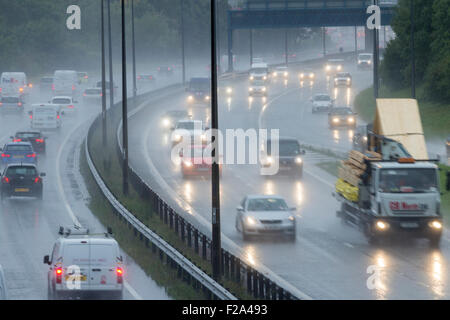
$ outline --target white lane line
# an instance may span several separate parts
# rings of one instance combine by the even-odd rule
[[[75,215],[67,200],[63,187],[62,182],[60,171],[60,161],[64,147],[65,147],[69,140],[78,129],[87,123],[82,123],[75,127],[74,127],[66,137],[61,145],[60,145],[57,156],[56,161],[57,183],[60,195],[67,211],[74,224],[75,225],[80,227],[82,226],[78,219]],[[125,279],[124,286],[129,292],[136,300],[142,300],[142,298],[129,284]],[[87,122],[92,123],[92,121],[90,120]]]

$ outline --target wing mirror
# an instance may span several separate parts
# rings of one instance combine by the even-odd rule
[[[241,206],[239,206],[235,209],[239,212],[240,212],[244,211],[243,207]]]
[[[51,264],[50,257],[49,255],[45,255],[43,259],[43,263],[49,265]]]

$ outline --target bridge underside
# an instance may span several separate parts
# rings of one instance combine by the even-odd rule
[[[299,9],[279,10],[275,9],[267,10],[233,10],[228,12],[229,26],[230,30],[245,29],[271,29],[290,28],[313,27],[333,27],[356,26],[365,26],[370,15],[366,13],[366,8],[312,8],[310,9]],[[381,25],[390,25],[392,19],[394,15],[394,8],[381,8]]]

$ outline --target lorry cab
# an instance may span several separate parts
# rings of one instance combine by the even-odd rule
[[[32,110],[29,112],[31,128],[34,129],[59,129],[61,126],[61,108],[59,105],[47,104],[36,104],[32,106]]]

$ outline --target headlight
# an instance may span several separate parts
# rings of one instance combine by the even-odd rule
[[[206,134],[202,134],[201,137],[201,139],[203,142],[207,140],[207,138]]]
[[[164,119],[163,119],[162,123],[164,127],[166,127],[170,126],[170,120],[166,118]]]
[[[315,78],[315,74],[311,73],[310,76],[311,79]]]
[[[267,157],[266,160],[267,165],[268,164],[272,164],[273,162],[273,158],[271,157]]]
[[[301,157],[297,157],[295,160],[296,163],[298,164],[302,164],[303,162],[302,158]]]
[[[363,62],[359,60],[358,59],[358,64],[361,64]]]
[[[353,118],[349,118],[348,121],[350,123],[354,123],[355,121],[355,119]]]
[[[436,220],[431,222],[430,222],[429,226],[433,229],[437,230],[441,230],[442,228],[442,223],[440,221]]]
[[[368,61],[369,66],[372,62],[370,61]]]
[[[363,139],[366,143],[368,140],[367,136],[364,136]]]
[[[188,96],[188,101],[192,101],[194,98],[193,96]]]
[[[264,75],[263,80],[266,80],[267,78],[267,76],[265,76]]]
[[[335,123],[339,123],[340,121],[340,119],[338,118],[333,118],[332,122],[333,121]]]
[[[248,216],[246,219],[246,223],[249,225],[255,225],[257,224],[257,220],[255,218]]]
[[[288,72],[285,72],[284,75],[286,78],[288,76]]]
[[[228,87],[226,90],[228,94],[231,94],[232,92],[232,88]]]
[[[331,70],[331,66],[327,65],[326,68],[327,71],[330,71]]]
[[[383,221],[377,221],[376,226],[377,229],[381,231],[387,230],[389,228],[389,224]]]
[[[175,135],[174,138],[175,141],[181,141],[182,138],[181,135]]]
[[[205,99],[207,101],[211,100],[210,99],[210,96],[206,96]]]
[[[275,77],[277,77],[277,72],[274,72],[273,75]]]
[[[250,78],[250,80],[254,80],[254,76],[250,76],[249,80]]]
[[[342,66],[339,65],[337,68],[338,71],[341,71],[342,70]]]
[[[294,216],[290,216],[288,219],[293,222],[295,221],[295,217]]]
[[[251,88],[250,86],[249,91],[252,92],[253,90],[252,86]]]
[[[301,73],[300,75],[300,79],[301,77],[303,80],[304,76],[304,73]]]
[[[193,163],[189,160],[187,160],[183,162],[186,167],[192,167]]]
[[[267,89],[264,87],[262,89],[263,92],[266,92]]]

